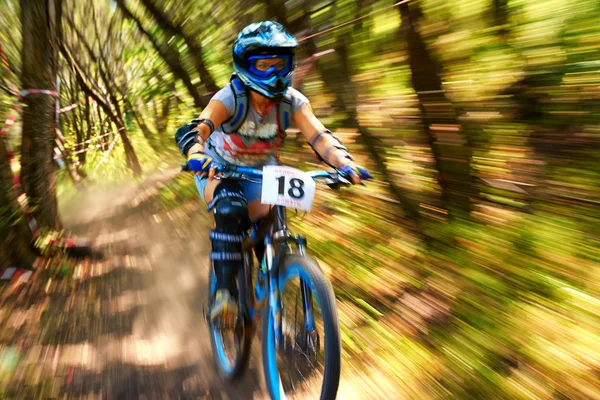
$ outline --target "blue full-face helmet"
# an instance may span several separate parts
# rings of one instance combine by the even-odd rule
[[[248,88],[272,100],[281,100],[290,84],[293,71],[295,67],[294,54],[298,43],[293,35],[287,32],[281,24],[269,20],[251,24],[242,30],[233,44],[233,62],[236,75]]]

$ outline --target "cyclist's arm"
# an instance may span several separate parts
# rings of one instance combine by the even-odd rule
[[[297,127],[309,143],[314,143],[313,150],[321,156],[326,163],[338,168],[348,164],[351,160],[348,156],[348,152],[340,148],[341,144],[332,134],[322,134],[324,132],[329,132],[314,114],[310,105],[306,102],[294,115],[294,121]],[[316,142],[315,139],[321,134],[322,135]]]
[[[211,100],[207,106],[202,112],[199,117],[201,119],[207,119],[213,122],[215,128],[220,126],[228,117],[228,113],[224,104],[218,100]],[[198,138],[200,142],[193,145],[188,151],[188,157],[191,153],[198,152],[204,152],[204,142],[207,140],[211,133],[208,124],[200,123],[197,128],[198,132]]]

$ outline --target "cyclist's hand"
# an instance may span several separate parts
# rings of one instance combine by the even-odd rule
[[[194,152],[189,155],[187,163],[190,170],[194,172],[197,176],[206,176],[207,173],[216,166],[216,164],[211,157],[201,152]]]
[[[371,179],[372,176],[367,169],[351,161],[349,163],[339,168],[340,171],[350,176],[350,178],[353,184],[359,184],[363,180]]]

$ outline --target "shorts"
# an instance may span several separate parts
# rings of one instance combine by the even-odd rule
[[[238,181],[238,182],[242,189],[244,195],[248,203],[261,199],[262,189],[262,184],[253,182],[245,181]],[[208,177],[193,176],[198,190],[203,201],[206,203],[204,196],[204,191],[206,184],[208,181]]]

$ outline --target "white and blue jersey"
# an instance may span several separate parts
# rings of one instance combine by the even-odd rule
[[[275,163],[279,149],[283,144],[284,133],[280,131],[277,121],[277,107],[273,106],[263,118],[253,109],[250,105],[245,120],[235,133],[224,133],[221,127],[217,127],[205,144],[205,153],[211,156],[217,162],[221,164],[232,164],[240,166],[258,167]],[[220,101],[225,107],[229,118],[233,117],[235,110],[235,96],[231,85],[227,85],[213,96],[212,100]],[[308,99],[298,91],[290,87],[286,92],[291,99],[292,116],[305,104],[309,103]]]
[[[205,144],[204,152],[215,160],[219,164],[229,164],[259,168],[265,165],[273,165],[278,163],[278,152],[284,141],[284,133],[280,129],[277,119],[277,107],[273,106],[263,118],[253,109],[250,105],[245,120],[235,132],[225,133],[221,127],[217,127]],[[234,114],[236,105],[235,96],[231,85],[227,85],[213,96],[212,100],[218,100],[226,107],[228,118],[232,118]],[[245,181],[239,181],[247,201],[251,202],[261,198],[261,184]],[[292,117],[305,104],[309,103],[308,99],[298,91],[290,87],[286,92],[291,100],[291,109]],[[195,181],[201,196],[204,200],[204,189],[208,179],[196,176]]]

